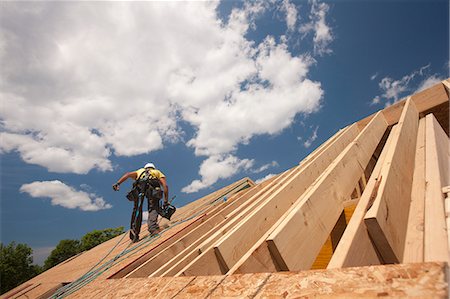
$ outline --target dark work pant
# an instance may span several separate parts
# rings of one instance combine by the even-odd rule
[[[153,198],[149,198],[148,201],[148,218],[147,222],[148,226],[148,230],[151,234],[156,232],[159,228],[158,221],[157,223],[158,218],[159,200],[160,199]]]
[[[142,222],[144,197],[140,195],[139,199],[134,201],[134,205],[131,217],[130,229],[131,227],[130,235],[130,239],[134,240],[138,240]]]

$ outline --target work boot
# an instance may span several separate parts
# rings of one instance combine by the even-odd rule
[[[150,236],[153,237],[157,235],[161,232],[161,228],[157,228],[159,229],[156,229],[150,232]]]

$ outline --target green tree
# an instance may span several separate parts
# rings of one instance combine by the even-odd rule
[[[33,265],[32,250],[27,244],[17,244],[12,242],[6,246],[2,243],[0,243],[0,277],[1,295],[35,276],[40,273],[41,270],[39,266]]]
[[[45,260],[44,265],[44,271],[77,254],[80,252],[80,241],[78,240],[65,239],[60,241],[54,250],[50,253],[49,257]]]
[[[79,240],[72,240],[68,239],[64,240],[61,240],[54,250],[50,253],[49,257],[45,260],[44,265],[44,271],[54,266],[79,253],[90,249],[102,243],[123,233],[124,226],[116,228],[109,228],[102,230],[94,230],[86,234]]]
[[[124,228],[122,225],[121,227],[113,228],[109,228],[102,230],[93,230],[93,231],[86,234],[81,238],[81,245],[80,247],[81,251],[89,250],[90,249],[96,246],[117,236],[123,233],[124,232]]]

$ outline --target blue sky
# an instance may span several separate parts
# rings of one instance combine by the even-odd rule
[[[35,262],[40,263],[61,239],[79,238],[91,230],[128,225],[131,206],[124,196],[130,181],[116,194],[111,187],[123,173],[152,162],[167,175],[171,195],[176,195],[175,206],[181,206],[246,176],[258,181],[292,167],[339,129],[449,76],[449,1],[286,1],[220,2],[150,2],[22,3],[2,2],[0,12],[1,108],[0,112],[1,204],[1,241],[27,243],[35,250]]]

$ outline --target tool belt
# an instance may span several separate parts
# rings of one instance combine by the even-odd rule
[[[133,187],[128,193],[126,196],[129,201],[135,201],[139,199],[139,194],[143,193],[148,199],[154,199],[159,200],[163,197],[163,192],[159,184],[159,181],[155,180],[137,180],[133,185]]]
[[[132,189],[127,193],[126,198],[130,201],[137,201],[139,198],[139,191],[135,188]]]

